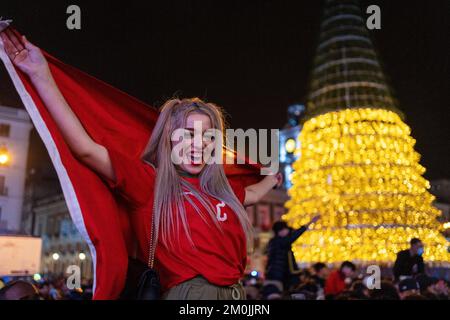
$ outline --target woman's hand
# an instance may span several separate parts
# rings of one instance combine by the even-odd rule
[[[282,185],[283,181],[283,177],[282,173],[278,172],[278,173],[272,176],[275,180],[275,186],[274,184],[273,189],[279,188]]]
[[[270,169],[266,168],[269,174],[261,181],[265,181],[270,184],[272,189],[276,189],[282,185],[283,181],[283,176],[281,172],[276,172]]]
[[[18,68],[29,76],[32,81],[34,86],[43,102],[58,126],[66,142],[75,156],[92,169],[103,176],[114,181],[116,178],[107,149],[103,146],[98,144],[90,137],[77,117],[70,107],[59,89],[52,76],[47,62],[40,49],[32,44],[24,37],[20,37],[16,31],[10,28],[8,28],[0,33],[1,38],[4,44],[5,50],[11,60]]]
[[[0,35],[3,41],[5,50],[12,62],[22,71],[29,76],[32,80],[37,79],[47,79],[50,75],[50,71],[46,60],[40,49],[32,44],[23,35],[21,38],[10,28],[9,28],[0,33]]]
[[[253,205],[260,201],[264,196],[267,193],[272,189],[276,187],[281,185],[282,181],[282,176],[281,172],[276,174],[267,176],[258,183],[245,187],[246,192],[244,206],[248,206]]]
[[[321,217],[321,215],[319,214],[315,216],[306,224],[307,229],[308,228],[309,228],[310,225],[316,223]]]

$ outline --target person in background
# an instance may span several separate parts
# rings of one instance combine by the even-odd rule
[[[434,293],[436,294],[438,300],[449,300],[449,291],[448,284],[445,280],[441,279],[435,284],[434,284],[432,288]]]
[[[400,300],[400,296],[399,296],[397,288],[395,287],[391,281],[382,280],[381,283],[381,288],[379,289],[370,290],[370,299],[373,300]]]
[[[42,299],[37,288],[32,284],[26,281],[22,280],[17,280],[9,283],[3,287],[0,291],[0,300],[40,300]]]
[[[356,266],[352,262],[348,261],[344,261],[341,265],[339,269],[332,272],[326,281],[324,291],[327,298],[331,299],[343,292],[351,283],[354,276],[356,270]]]
[[[65,283],[64,278],[59,277],[54,280],[51,284],[49,292],[49,296],[51,300],[64,300],[65,298]]]
[[[425,274],[425,270],[424,261],[422,255],[424,251],[424,246],[421,240],[417,238],[412,238],[410,241],[410,248],[402,251],[398,252],[396,260],[393,269],[394,276],[396,281],[400,281],[407,277],[411,277],[415,276],[419,274]]]
[[[295,261],[291,246],[303,233],[309,229],[310,225],[316,222],[320,219],[320,215],[317,215],[312,218],[310,222],[296,230],[291,230],[285,221],[278,221],[274,223],[272,229],[275,235],[269,242],[267,251],[268,255],[268,258],[266,270],[266,278],[263,290],[263,295],[267,300],[271,297],[275,299],[279,299],[285,290],[299,283],[292,283],[293,272],[298,271]]]
[[[447,285],[444,281],[434,277],[430,277],[426,275],[418,275],[415,279],[419,285],[421,295],[425,297],[430,300],[448,300],[448,289]]]
[[[291,300],[317,300],[318,298],[318,293],[319,289],[316,283],[312,281],[302,283],[290,293]]]
[[[312,266],[313,274],[312,278],[316,283],[319,287],[324,288],[326,280],[329,274],[329,269],[325,263],[319,262],[317,263],[316,263]]]
[[[46,281],[41,282],[38,286],[39,293],[41,297],[43,297],[44,300],[50,300],[50,286],[51,286],[49,281],[48,280],[44,280]]]
[[[308,283],[312,282],[313,280],[312,275],[309,271],[305,269],[306,270],[298,270],[298,272],[295,272],[295,276],[296,280],[291,280],[292,284],[295,286],[299,284]],[[294,283],[294,281],[298,281],[298,283]],[[299,267],[295,268],[298,269],[298,268]]]
[[[366,285],[365,285],[363,281],[359,280],[358,280],[354,282],[353,282],[351,286],[350,291],[353,292],[353,296],[357,299],[362,300],[369,299],[370,297],[370,292]]]
[[[408,297],[420,295],[420,290],[419,285],[415,279],[409,278],[407,278],[399,282],[398,287],[399,293],[401,300],[404,300],[408,298]]]

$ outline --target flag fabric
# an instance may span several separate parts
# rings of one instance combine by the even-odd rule
[[[117,299],[124,286],[128,259],[133,246],[133,232],[126,210],[120,199],[95,172],[74,157],[55,122],[37,93],[28,77],[15,67],[4,50],[3,43],[0,38],[0,57],[37,131],[44,143],[58,176],[71,218],[88,245],[92,256],[94,275],[94,299]],[[158,110],[119,90],[77,69],[62,62],[43,51],[57,85],[71,108],[93,140],[104,145],[108,149],[115,149],[134,157],[139,157],[146,146],[158,117]],[[225,165],[227,176],[231,179],[239,180],[247,186],[260,180],[260,166],[247,163],[242,165]]]

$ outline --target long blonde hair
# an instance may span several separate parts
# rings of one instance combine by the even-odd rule
[[[172,247],[179,241],[172,236],[178,237],[180,226],[182,226],[191,245],[195,247],[193,243],[184,205],[183,187],[189,190],[200,202],[212,219],[216,228],[223,232],[216,218],[215,209],[207,197],[198,192],[190,183],[180,177],[175,166],[171,160],[172,145],[171,140],[172,132],[179,128],[184,128],[188,115],[193,112],[207,115],[210,119],[212,128],[224,132],[225,126],[223,112],[220,107],[212,103],[207,103],[198,98],[190,99],[171,99],[164,103],[160,109],[160,114],[147,146],[142,155],[142,160],[152,164],[157,170],[155,185],[155,199],[153,217],[157,226],[155,239],[159,239],[167,246]],[[253,238],[253,229],[246,211],[233,192],[224,171],[223,164],[206,164],[199,175],[201,191],[224,202],[236,213],[247,239],[247,245],[251,245]],[[204,221],[208,223],[208,219],[189,197],[185,197],[200,215]],[[162,236],[157,237],[160,231]]]

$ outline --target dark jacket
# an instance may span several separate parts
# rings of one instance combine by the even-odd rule
[[[307,229],[304,225],[300,228],[292,231],[288,236],[284,237],[280,237],[277,235],[269,241],[268,248],[267,247],[268,260],[266,270],[266,280],[277,280],[283,282],[284,285],[288,285],[290,279],[291,273],[289,267],[289,255],[291,255],[291,261],[294,261],[293,266],[294,270],[298,270],[291,247],[292,243],[296,241]]]
[[[425,270],[424,261],[422,257],[417,255],[411,256],[410,250],[408,249],[399,252],[393,268],[394,277],[398,281],[400,276],[413,276],[419,274],[424,274]]]

